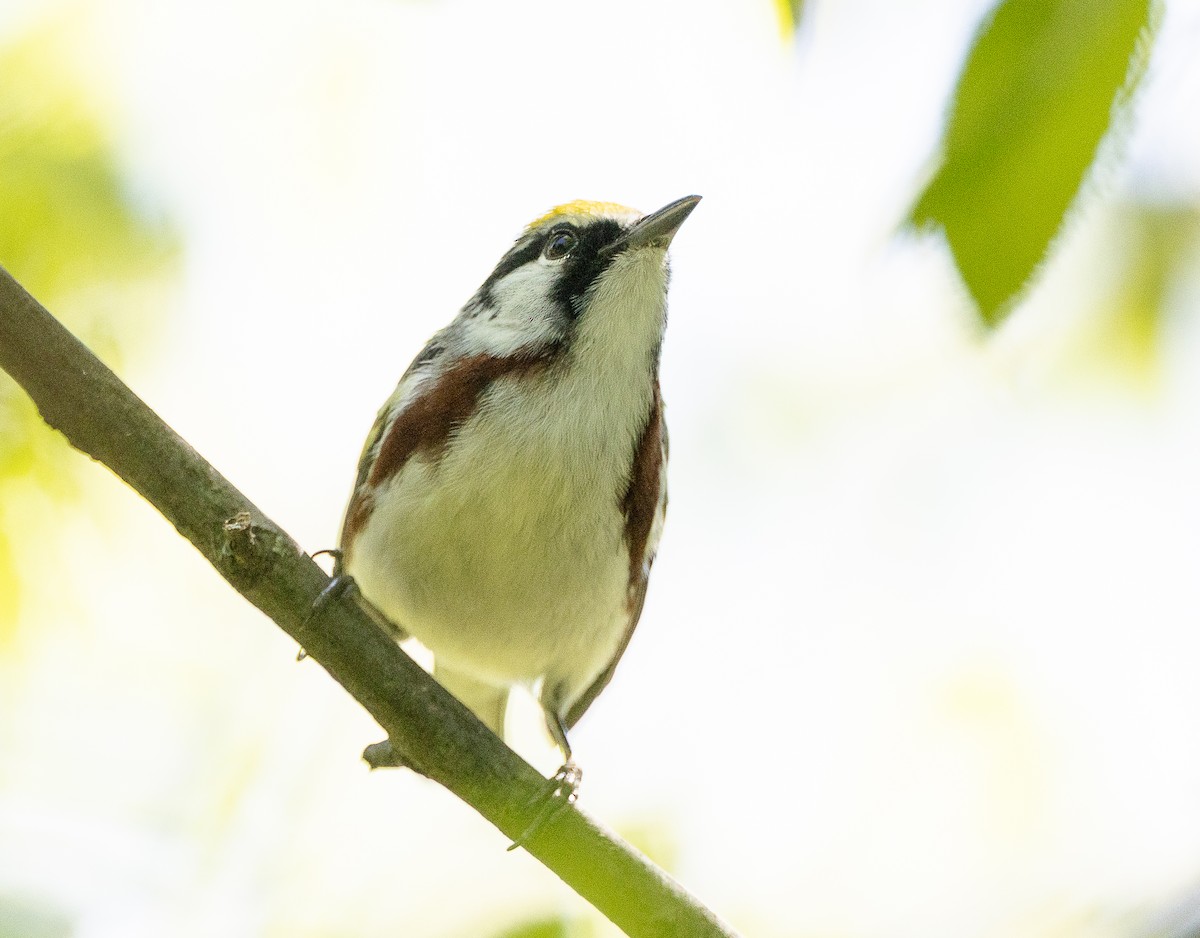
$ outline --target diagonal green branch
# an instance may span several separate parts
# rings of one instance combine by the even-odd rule
[[[330,580],[317,564],[184,441],[0,267],[0,365],[27,391],[50,426],[62,432],[72,445],[108,467],[157,508],[243,596],[269,616],[361,704],[386,731],[395,749],[417,770],[451,790],[511,838],[517,838],[534,820],[545,781],[406,655],[357,602],[341,597],[310,616],[313,602]],[[633,938],[732,936],[732,931],[652,863],[572,807],[559,813],[528,840],[525,849]]]

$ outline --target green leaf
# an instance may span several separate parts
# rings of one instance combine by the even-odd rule
[[[944,139],[942,163],[910,214],[912,225],[943,227],[960,272],[986,323],[999,323],[1048,250],[1109,128],[1121,120],[1146,63],[1157,12],[1156,0],[1002,0],[977,38],[961,74]]]

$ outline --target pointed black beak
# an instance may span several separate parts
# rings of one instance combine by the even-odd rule
[[[701,200],[699,195],[690,195],[677,200],[658,210],[642,218],[620,237],[615,241],[601,249],[600,255],[610,255],[627,250],[650,246],[666,248],[680,227]]]

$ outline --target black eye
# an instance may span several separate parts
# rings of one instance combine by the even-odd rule
[[[549,260],[555,260],[565,257],[579,243],[576,235],[569,231],[552,232],[547,241],[543,253],[544,257]]]

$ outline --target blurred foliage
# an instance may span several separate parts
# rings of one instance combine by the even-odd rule
[[[146,329],[130,287],[148,285],[152,275],[161,273],[174,248],[174,238],[164,224],[146,219],[125,189],[85,79],[73,73],[73,43],[81,29],[66,19],[45,25],[0,52],[0,263],[101,356],[118,365],[135,337],[143,339]],[[18,530],[12,506],[38,491],[62,499],[74,492],[73,469],[64,440],[44,427],[31,402],[7,376],[0,373],[0,653],[15,634],[20,587],[13,560],[26,533]]]
[[[1171,295],[1182,275],[1195,270],[1200,262],[1200,207],[1183,204],[1132,204],[1121,207],[1116,223],[1120,243],[1114,245],[1110,264],[1116,268],[1116,287],[1091,315],[1091,327],[1080,332],[1076,358],[1080,365],[1098,367],[1104,374],[1123,373],[1139,382],[1152,382],[1157,375],[1163,340],[1163,312],[1171,307]]]
[[[581,923],[572,923],[566,920],[557,918],[547,918],[524,924],[499,933],[493,938],[589,938],[594,933],[591,928]]]
[[[978,36],[962,71],[944,138],[941,165],[914,207],[910,221],[917,226],[943,227],[960,272],[986,323],[998,324],[1047,251],[1111,126],[1122,118],[1147,61],[1157,15],[1155,0],[1002,0]]]
[[[789,37],[801,25],[804,5],[804,0],[775,0],[774,4],[781,31],[785,38]]]
[[[64,913],[18,897],[0,895],[0,938],[67,938],[76,931]]]

